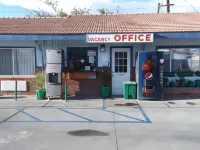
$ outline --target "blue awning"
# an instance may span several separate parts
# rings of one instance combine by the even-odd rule
[[[86,35],[84,34],[73,34],[69,35],[0,35],[0,40],[86,40]],[[154,33],[154,37],[155,39],[164,38],[172,38],[170,39],[179,38],[200,38],[200,32],[174,32],[170,33]]]

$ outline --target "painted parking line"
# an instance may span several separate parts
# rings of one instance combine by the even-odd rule
[[[145,112],[140,105],[138,108],[146,120],[147,123],[153,123],[151,121]]]
[[[109,123],[113,124],[113,123],[128,124],[132,124],[132,123],[136,124],[139,123],[137,124],[143,123],[143,124],[148,122],[131,121],[96,121],[92,122],[84,121],[7,121],[3,123],[103,123],[101,124],[105,123]]]
[[[21,109],[17,108],[15,108],[25,115],[35,120],[36,121],[43,121],[35,117]]]
[[[146,122],[145,121],[140,119],[129,116],[118,113],[104,109],[101,109],[101,110],[111,113],[121,116],[132,119],[142,122]]]
[[[95,122],[92,120],[84,117],[71,112],[66,110],[67,109],[58,108],[57,109],[69,114],[73,115],[82,119],[86,120],[90,122]]]
[[[32,121],[10,121],[8,120],[4,123],[8,122],[13,123],[123,123],[152,123],[151,121],[146,114],[142,108],[143,107],[140,107],[136,108],[140,111],[143,116],[145,120],[140,119],[130,116],[115,112],[106,109],[100,108],[83,108],[83,109],[87,110],[88,109],[101,110],[121,116],[131,119],[130,121],[109,121],[111,120],[105,121],[100,121],[92,120],[83,116],[73,113],[69,111],[68,110],[71,109],[81,109],[81,108],[55,108],[57,109],[68,114],[72,115],[85,120],[86,121],[74,120],[76,121],[61,120],[55,121],[57,120],[49,120],[45,121],[37,118],[30,114],[25,111],[18,108],[15,108],[19,111],[34,120]],[[65,109],[69,109],[67,110]]]

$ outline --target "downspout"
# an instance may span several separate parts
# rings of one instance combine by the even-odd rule
[[[36,43],[38,47],[42,54],[42,74],[44,74],[44,60],[43,47],[43,40],[42,43],[38,44],[38,41],[36,41]]]

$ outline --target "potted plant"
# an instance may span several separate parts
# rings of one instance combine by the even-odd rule
[[[106,98],[107,98],[111,96],[111,90],[110,86],[111,78],[111,73],[109,71],[101,70],[99,73],[101,81],[100,92],[101,97]]]
[[[170,87],[175,87],[175,83],[172,79],[172,81],[170,81]]]
[[[179,85],[180,83],[180,87],[186,87],[187,85],[187,84],[184,77],[181,77],[179,81],[180,81]]]
[[[200,80],[198,79],[194,81],[196,82],[195,83],[196,87],[200,87]]]
[[[37,88],[36,86],[36,92],[37,98],[38,100],[42,100],[46,98],[46,91],[44,87],[45,85],[45,75],[40,72],[41,73],[36,74],[36,84]]]
[[[194,72],[190,70],[183,72],[177,72],[177,75],[180,77],[190,77],[194,75]]]
[[[165,87],[169,87],[168,78],[163,78],[163,86]]]
[[[195,74],[196,76],[200,76],[200,71],[196,71]]]
[[[194,87],[194,82],[190,80],[188,82],[188,87]]]

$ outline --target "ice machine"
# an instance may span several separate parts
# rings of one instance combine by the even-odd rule
[[[46,89],[46,95],[48,98],[49,99],[55,97],[55,98],[58,97],[62,98],[62,75],[64,64],[64,51],[61,49],[49,49],[47,50],[46,51],[46,77],[45,75],[46,81],[46,85],[45,83]]]

